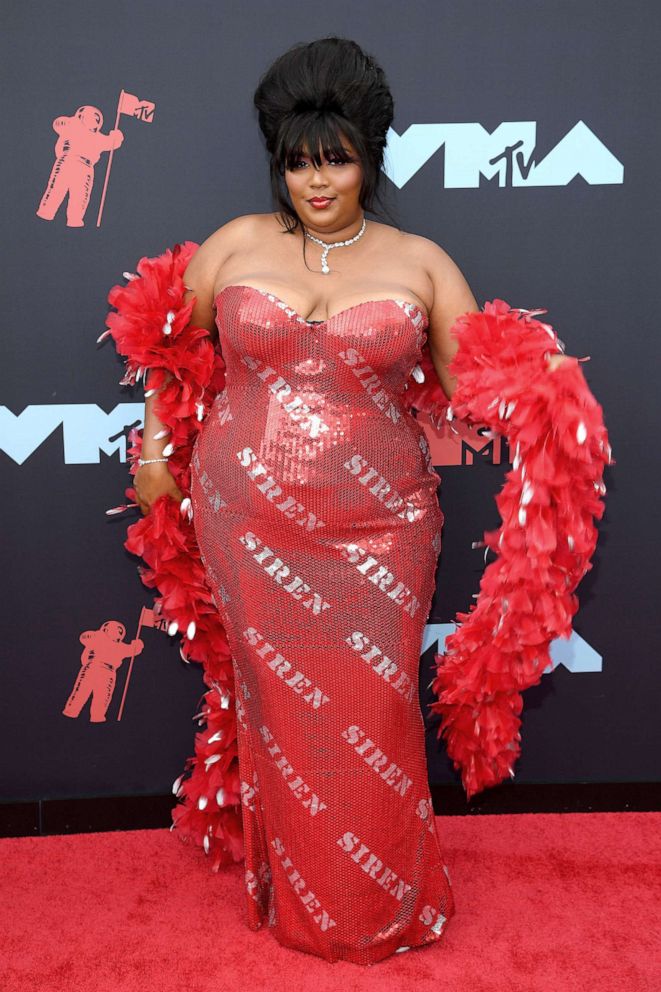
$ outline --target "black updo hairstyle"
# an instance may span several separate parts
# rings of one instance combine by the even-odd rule
[[[319,147],[327,157],[349,162],[349,157],[342,147],[340,132],[344,133],[354,147],[362,165],[363,177],[360,193],[360,203],[364,210],[374,212],[375,198],[381,204],[382,166],[388,131],[394,116],[393,99],[382,68],[351,39],[330,36],[310,42],[297,43],[276,59],[260,79],[254,97],[259,123],[270,157],[271,191],[286,233],[293,233],[298,226],[305,231],[305,226],[292,206],[284,179],[285,169],[292,167],[307,147],[316,166],[320,165]]]

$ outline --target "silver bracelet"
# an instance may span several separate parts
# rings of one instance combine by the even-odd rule
[[[143,465],[158,462],[166,462],[169,460],[166,456],[161,458],[146,459],[138,458],[139,465]]]

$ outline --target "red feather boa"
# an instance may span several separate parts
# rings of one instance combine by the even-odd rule
[[[158,591],[154,609],[169,622],[169,632],[185,631],[180,649],[183,660],[201,662],[207,691],[196,719],[206,727],[195,736],[195,756],[188,759],[185,769],[193,774],[177,778],[172,790],[182,801],[173,808],[173,824],[182,840],[201,845],[212,858],[213,870],[244,857],[241,812],[232,661],[226,634],[208,586],[189,512],[191,459],[194,442],[215,396],[224,386],[224,364],[206,329],[191,325],[192,301],[185,305],[183,275],[198,245],[188,241],[154,258],[142,257],[135,273],[127,273],[128,285],[111,287],[107,300],[117,311],[107,313],[107,330],[99,340],[111,334],[119,354],[126,356],[126,372],[120,384],[134,384],[150,369],[149,387],[156,390],[155,413],[168,431],[172,452],[168,465],[185,500],[181,505],[166,495],[154,503],[149,513],[128,526],[125,549],[143,559],[147,567],[139,567],[143,584]],[[142,429],[130,432],[131,475],[135,474],[142,447]],[[126,489],[127,499],[135,501],[135,489]],[[120,512],[126,505],[107,512]]]
[[[451,404],[432,387],[411,400],[416,408],[428,412],[437,423],[443,414],[490,428],[492,432],[505,436],[514,453],[513,466],[496,501],[503,522],[497,530],[485,533],[483,543],[497,555],[482,575],[479,594],[469,613],[458,613],[459,628],[446,638],[445,655],[436,655],[436,676],[431,685],[437,697],[429,709],[442,715],[438,736],[447,738],[447,751],[461,775],[467,798],[514,775],[513,766],[520,753],[521,691],[539,682],[549,662],[550,641],[571,635],[571,621],[579,606],[574,590],[589,568],[598,535],[592,521],[604,515],[603,466],[613,463],[602,410],[589,389],[577,359],[566,356],[553,372],[548,367],[548,356],[563,349],[552,327],[535,319],[529,311],[513,310],[503,300],[485,303],[484,312],[461,315],[451,329],[459,347],[449,370],[458,380]]]
[[[447,739],[447,751],[461,775],[467,798],[513,774],[512,767],[520,752],[521,690],[538,682],[549,660],[550,640],[571,634],[571,619],[579,604],[573,590],[589,568],[597,537],[593,521],[604,514],[602,468],[612,460],[601,408],[592,395],[576,359],[566,358],[554,372],[547,367],[548,354],[562,350],[554,330],[525,311],[513,311],[503,300],[495,300],[479,312],[461,315],[451,329],[459,348],[449,371],[458,381],[451,405],[441,387],[426,342],[416,376],[407,386],[406,405],[427,413],[435,426],[455,416],[503,434],[515,449],[514,464],[496,501],[504,524],[484,538],[497,557],[485,570],[477,599],[468,614],[457,614],[458,630],[447,638],[445,655],[437,655],[433,710],[442,715],[439,733]],[[184,660],[202,662],[207,690],[197,720],[206,727],[195,737],[195,754],[173,786],[180,803],[173,808],[173,824],[183,841],[191,839],[211,855],[213,869],[243,857],[232,660],[226,634],[207,583],[190,517],[190,465],[193,443],[215,397],[224,385],[224,364],[206,329],[191,324],[192,303],[184,304],[183,274],[198,245],[187,241],[154,258],[142,257],[126,286],[111,287],[106,325],[119,353],[126,357],[126,373],[120,384],[134,384],[150,369],[149,389],[156,389],[155,412],[168,431],[172,452],[168,466],[185,498],[182,505],[163,495],[145,516],[128,526],[125,548],[145,561],[139,569],[143,584],[158,591],[154,609],[170,623],[169,632],[185,631],[180,650]],[[135,475],[142,442],[142,429],[131,431],[130,472]],[[132,486],[125,495],[135,501]]]

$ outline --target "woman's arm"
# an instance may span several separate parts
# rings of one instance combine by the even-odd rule
[[[190,320],[193,325],[206,328],[209,332],[211,339],[215,341],[218,333],[215,321],[214,300],[214,293],[218,272],[232,252],[242,218],[235,218],[219,228],[200,245],[190,261],[184,273],[183,280],[186,290],[183,300],[185,305],[195,298]],[[160,458],[167,443],[167,438],[157,439],[153,437],[163,431],[163,426],[157,417],[155,411],[156,396],[153,394],[145,397],[145,413],[143,447],[143,458]],[[150,386],[149,378],[145,378],[145,392],[149,392]]]
[[[236,235],[237,218],[224,225],[203,242],[196,251],[184,272],[183,281],[187,288],[183,298],[185,303],[195,300],[189,321],[195,326],[207,328],[213,341],[217,335],[213,305],[214,289],[219,268],[231,252],[233,239]],[[183,498],[170,473],[166,462],[152,462],[137,469],[134,480],[137,501],[143,515],[148,513],[152,503],[161,495],[167,493],[179,501]],[[152,370],[148,370],[144,379],[145,391],[145,414],[141,457],[146,460],[164,457],[163,453],[169,442],[168,433],[156,414],[157,392],[147,395],[152,387]],[[166,384],[171,378],[171,374],[166,374]]]
[[[446,397],[451,400],[456,384],[456,378],[449,373],[448,369],[457,351],[458,343],[450,333],[450,329],[460,314],[479,311],[479,307],[463,274],[455,262],[440,246],[429,240],[424,239],[423,261],[432,286],[432,302],[429,312],[428,342],[431,359]]]
[[[188,289],[183,302],[188,302],[194,294],[195,302],[190,319],[194,325],[206,328],[209,332],[212,340],[216,341],[218,334],[215,318],[214,298],[215,290],[222,269],[236,251],[246,247],[257,234],[256,222],[259,215],[248,214],[236,217],[227,222],[211,234],[199,247],[189,263],[184,273],[183,282]]]
[[[152,503],[162,495],[167,494],[178,501],[182,502],[183,496],[169,470],[167,462],[152,462],[141,466],[136,469],[133,483],[138,505],[143,514],[147,514],[151,508]],[[145,398],[144,426],[141,453],[143,460],[163,458],[163,450],[169,442],[168,434],[155,412],[156,393]],[[145,378],[146,392],[150,391],[148,374]]]
[[[430,310],[428,335],[430,355],[441,384],[448,399],[452,399],[456,384],[456,377],[450,375],[448,368],[457,353],[458,344],[450,329],[460,314],[481,311],[462,272],[450,256],[439,245],[425,239],[424,260],[432,286],[433,298]],[[569,357],[564,354],[554,354],[548,357],[549,370],[553,371]]]

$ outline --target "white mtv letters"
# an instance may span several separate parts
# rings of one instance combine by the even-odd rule
[[[623,180],[623,165],[582,120],[578,121],[558,143],[538,162],[535,157],[537,121],[503,122],[491,133],[477,122],[412,124],[400,137],[391,127],[388,132],[384,172],[400,190],[426,163],[443,146],[445,159],[444,188],[479,188],[481,176],[488,180],[498,177],[498,187],[551,186],[565,186],[579,174],[588,184],[621,184]]]
[[[27,406],[17,417],[6,406],[0,406],[0,448],[20,466],[59,426],[63,428],[64,461],[68,464],[99,464],[101,451],[110,456],[118,450],[121,462],[126,460],[126,434],[129,427],[143,425],[144,403],[118,403],[110,413],[106,413],[96,404],[52,404]]]

